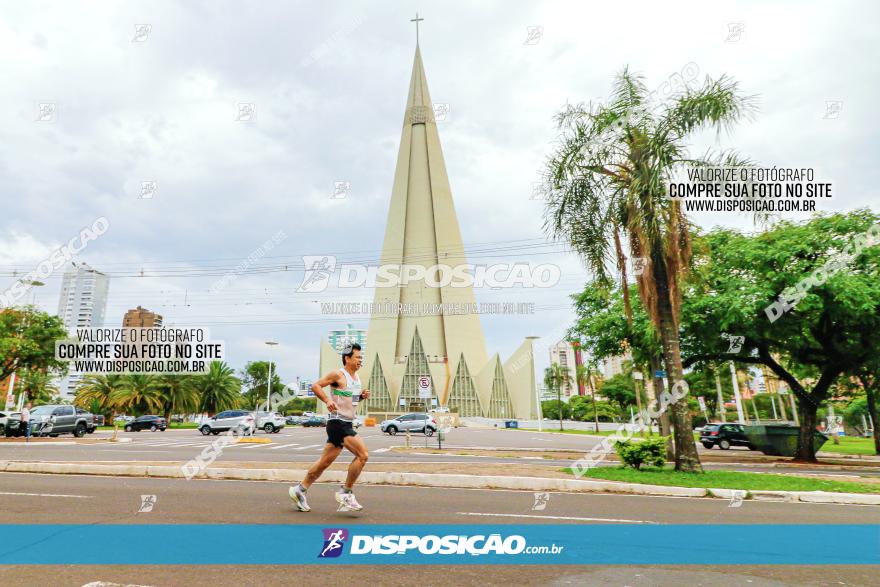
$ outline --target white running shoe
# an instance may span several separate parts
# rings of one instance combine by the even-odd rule
[[[357,501],[353,493],[347,493],[340,489],[335,493],[336,500],[339,505],[338,511],[359,511],[364,508]]]
[[[289,487],[289,496],[294,502],[298,510],[304,512],[309,512],[311,508],[310,507],[307,502],[305,493],[299,489],[299,485]]]

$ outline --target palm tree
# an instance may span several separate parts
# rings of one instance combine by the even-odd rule
[[[52,379],[45,369],[35,368],[30,368],[21,371],[21,381],[22,389],[29,401],[31,401],[36,405],[50,402],[52,397],[59,395],[58,387],[52,383]]]
[[[88,409],[93,413],[116,412],[116,406],[112,398],[114,394],[122,387],[122,376],[113,374],[106,375],[90,374],[85,375],[77,387],[74,404],[80,407]]]
[[[199,410],[199,391],[193,386],[192,377],[187,375],[168,374],[160,377],[158,383],[161,392],[162,410],[167,423],[170,419],[172,413],[185,414]]]
[[[158,384],[158,378],[152,375],[135,373],[123,375],[120,383],[120,387],[113,392],[110,397],[112,403],[120,410],[138,414],[158,412],[162,404],[161,390]]]
[[[557,392],[557,407],[559,411],[559,416],[560,430],[563,430],[563,411],[561,399],[561,387],[569,385],[571,380],[568,369],[557,363],[553,363],[545,371],[544,383],[548,388]]]
[[[556,238],[566,241],[581,255],[600,280],[608,281],[607,263],[615,259],[626,292],[626,275],[623,239],[627,240],[631,258],[639,258],[642,271],[636,275],[640,298],[660,336],[670,387],[683,379],[678,337],[680,280],[690,264],[691,248],[688,223],[677,201],[667,196],[666,184],[680,165],[745,165],[751,163],[732,152],[702,159],[688,159],[686,145],[690,134],[707,127],[728,128],[750,114],[753,99],[739,95],[736,83],[726,77],[706,81],[701,88],[689,89],[658,111],[648,111],[650,97],[642,78],[624,69],[614,81],[611,103],[591,110],[584,106],[566,108],[556,118],[562,133],[557,151],[549,158],[545,170],[546,211],[545,228]],[[675,442],[676,470],[702,471],[692,433],[686,399],[682,398],[671,405]]]
[[[592,364],[581,364],[576,366],[576,381],[579,388],[583,385],[589,386],[594,414],[595,431],[599,433],[599,428],[598,413],[595,395],[595,391],[592,380]]]
[[[241,382],[235,375],[233,370],[225,362],[213,361],[210,365],[207,373],[192,376],[192,385],[198,395],[198,406],[200,411],[206,412],[210,415],[216,414],[217,412],[238,407],[241,401]]]

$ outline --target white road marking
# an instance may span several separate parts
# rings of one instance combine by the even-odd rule
[[[300,444],[298,443],[289,443],[291,444],[286,444],[275,446],[269,447],[270,450],[275,450],[282,449],[294,446],[298,446]]]
[[[610,522],[621,523],[646,524],[659,524],[658,522],[650,521],[621,519],[585,517],[551,516],[539,515],[517,514],[491,513],[457,512],[457,515],[473,516],[507,517],[541,519],[552,519],[565,520],[586,521]]]
[[[377,449],[371,452],[375,453],[381,453],[386,452],[390,450],[390,448],[380,448],[382,449]]]
[[[0,495],[23,496],[49,497],[72,498],[84,498],[86,499],[94,497],[92,496],[81,495],[59,494],[30,493],[19,492],[0,492]]]
[[[308,445],[297,448],[291,449],[294,450],[305,450],[313,448],[321,447],[324,445],[320,444],[316,444],[312,445]]]

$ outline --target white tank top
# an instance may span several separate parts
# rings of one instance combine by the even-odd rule
[[[331,392],[333,399],[337,405],[337,411],[328,413],[328,420],[340,420],[346,422],[352,422],[355,417],[355,413],[358,404],[361,398],[361,383],[357,373],[354,378],[344,368],[339,370],[344,376],[346,380],[346,385],[344,389],[332,388]]]

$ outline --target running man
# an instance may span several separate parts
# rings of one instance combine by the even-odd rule
[[[303,481],[289,489],[289,494],[299,511],[311,511],[306,499],[306,491],[336,459],[345,446],[355,457],[349,467],[345,484],[336,492],[336,500],[339,505],[339,511],[358,511],[364,508],[355,499],[352,489],[368,459],[368,450],[363,440],[357,436],[353,423],[358,402],[369,398],[369,391],[362,388],[357,372],[362,365],[362,356],[360,344],[347,344],[342,352],[342,360],[343,368],[329,373],[312,384],[312,392],[327,405],[328,415],[326,430],[328,438],[321,457],[312,465]],[[331,386],[330,398],[323,391],[324,386]]]

